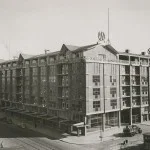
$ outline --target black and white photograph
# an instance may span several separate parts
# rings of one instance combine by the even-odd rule
[[[150,0],[0,0],[0,150],[150,150]]]

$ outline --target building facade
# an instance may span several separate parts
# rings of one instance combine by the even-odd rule
[[[65,129],[69,129],[70,132],[79,128],[83,129],[83,133],[98,130],[100,129],[104,131],[107,129],[114,127],[119,127],[124,124],[128,124],[137,123],[149,120],[149,108],[150,82],[150,57],[144,53],[139,55],[130,53],[127,49],[126,52],[119,52],[109,45],[104,45],[96,44],[80,47],[68,45],[63,45],[60,51],[35,56],[31,56],[23,54],[20,54],[18,59],[0,63],[0,93],[1,109],[5,111],[10,118],[19,117],[25,122],[34,122],[34,124],[42,123],[43,124],[56,126]]]

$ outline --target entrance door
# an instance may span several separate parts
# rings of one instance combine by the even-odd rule
[[[139,121],[139,115],[132,115],[132,123],[138,123]]]

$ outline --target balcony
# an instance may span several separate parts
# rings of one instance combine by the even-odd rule
[[[140,83],[138,82],[132,82],[132,86],[140,86]]]
[[[131,65],[139,65],[140,64],[139,61],[131,61]]]
[[[141,95],[144,96],[148,96],[148,91],[142,91]]]
[[[101,109],[99,108],[93,108],[93,111],[101,111]]]
[[[140,101],[138,100],[134,101],[132,101],[132,107],[139,107],[140,105]]]
[[[129,108],[130,106],[130,98],[123,98],[122,101],[122,108]]]
[[[148,101],[142,101],[142,105],[144,105],[148,106],[148,104],[149,106]]]
[[[141,65],[146,66],[148,65],[148,59],[141,59],[140,62]]]
[[[132,92],[132,96],[140,96],[140,92]]]
[[[122,105],[123,109],[128,108],[130,108],[130,104],[124,101],[123,101]]]
[[[120,74],[123,75],[129,75],[130,73],[130,66],[127,66],[123,65],[122,67],[121,65],[121,70]]]
[[[130,86],[130,82],[128,81],[122,81],[122,84],[120,85],[125,86]]]
[[[130,92],[123,92],[122,97],[130,97]]]
[[[119,60],[120,63],[125,64],[129,64],[129,60]]]

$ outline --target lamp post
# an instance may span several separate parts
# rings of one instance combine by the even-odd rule
[[[103,140],[103,132],[100,127],[100,138],[102,142]]]

